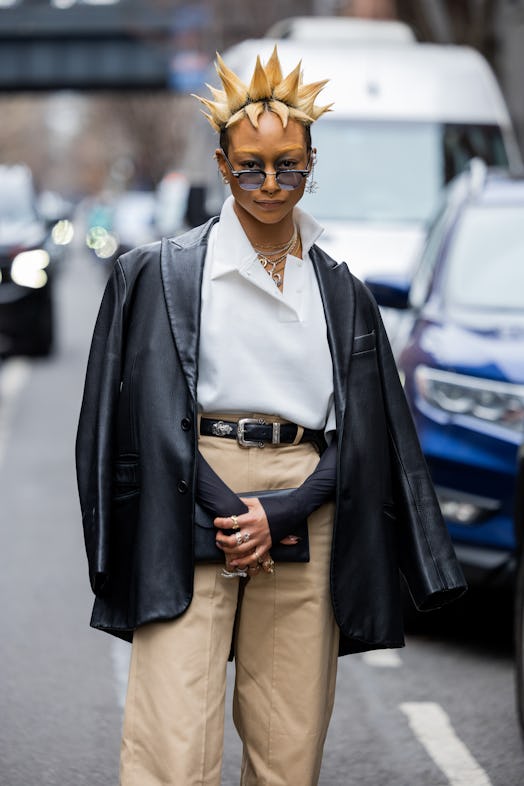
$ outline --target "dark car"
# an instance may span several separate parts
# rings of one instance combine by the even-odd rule
[[[411,284],[384,280],[368,282],[380,304],[406,309],[392,341],[397,349],[397,360],[425,454],[454,544],[470,584],[505,583],[513,580],[515,543],[513,527],[513,514],[516,456],[524,426],[524,179],[499,171],[489,171],[478,160],[449,187],[443,206],[429,234],[427,244]]]
[[[51,227],[37,210],[36,199],[31,174],[26,166],[0,166],[0,356],[21,355],[47,355],[51,350],[53,343],[53,303],[52,286],[60,245],[53,241]],[[58,237],[63,227],[58,226],[59,232],[55,234],[60,243],[64,241],[64,236]]]

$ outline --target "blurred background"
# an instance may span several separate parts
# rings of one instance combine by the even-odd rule
[[[522,784],[524,768],[524,557],[524,180],[521,169],[524,138],[524,0],[226,0],[0,0],[0,595],[0,700],[5,709],[0,727],[0,785],[117,783],[118,741],[128,668],[128,645],[88,629],[91,602],[73,465],[74,439],[90,339],[104,285],[116,256],[136,246],[181,232],[217,213],[226,194],[211,157],[217,142],[190,93],[206,94],[205,82],[216,83],[213,62],[216,50],[247,81],[258,52],[266,59],[277,41],[285,72],[303,58],[306,81],[330,77],[323,96],[336,106],[312,131],[318,151],[317,192],[303,201],[326,229],[319,244],[367,282],[380,306],[442,509],[471,589],[453,608],[429,615],[418,614],[405,593],[408,649],[342,659],[336,705],[321,777],[322,786],[444,784],[475,786]],[[238,783],[239,745],[228,719],[223,777],[225,786]]]
[[[500,81],[519,139],[524,138],[524,104],[522,94],[524,4],[518,0],[351,0],[285,0],[247,5],[239,0],[212,0],[190,3],[171,0],[77,0],[0,0],[0,79],[1,99],[0,158],[3,164],[27,162],[40,189],[56,189],[72,200],[99,193],[101,189],[129,187],[154,188],[168,170],[180,168],[188,135],[189,92],[199,89],[215,51],[222,51],[241,40],[262,37],[275,23],[290,17],[320,15],[399,20],[409,24],[417,41],[471,45],[486,57]],[[310,32],[309,47],[316,36]]]

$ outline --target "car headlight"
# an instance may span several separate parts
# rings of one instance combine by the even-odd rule
[[[13,260],[11,264],[11,280],[18,285],[35,289],[42,288],[48,282],[48,277],[45,269],[49,264],[50,258],[48,252],[43,249],[36,249],[28,251],[20,252]]]
[[[74,234],[74,227],[71,221],[63,219],[57,222],[53,227],[51,234],[53,242],[57,245],[68,245],[73,240]]]
[[[95,252],[96,256],[102,259],[107,259],[111,257],[117,252],[119,243],[118,239],[115,234],[109,232],[104,227],[96,226],[90,229],[86,236],[86,245]]]
[[[496,513],[500,509],[501,505],[499,500],[483,497],[452,489],[437,486],[436,491],[443,516],[449,521],[460,525],[469,526],[480,523]]]
[[[442,411],[454,415],[470,416],[483,421],[494,423],[514,431],[521,431],[524,426],[524,385],[494,381],[440,370],[421,365],[416,368],[415,373],[416,390],[423,400]]]

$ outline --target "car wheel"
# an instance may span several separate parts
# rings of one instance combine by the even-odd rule
[[[515,634],[516,683],[516,700],[518,716],[523,736],[524,736],[524,552],[520,558],[517,574],[515,600],[515,624],[514,628]]]

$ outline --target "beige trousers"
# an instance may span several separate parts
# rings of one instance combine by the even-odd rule
[[[309,517],[310,563],[279,563],[273,576],[262,572],[247,581],[239,603],[239,580],[222,578],[218,565],[196,565],[194,595],[188,611],[176,620],[142,626],[134,634],[121,752],[121,786],[220,786],[221,774],[227,660],[236,616],[235,640],[236,673],[233,711],[234,721],[243,744],[241,786],[314,786],[318,781],[324,742],[333,707],[339,635],[331,607],[329,574],[333,505],[329,502]],[[198,447],[211,465],[235,491],[298,486],[313,470],[319,458],[312,444],[242,449],[236,441],[202,436]]]

